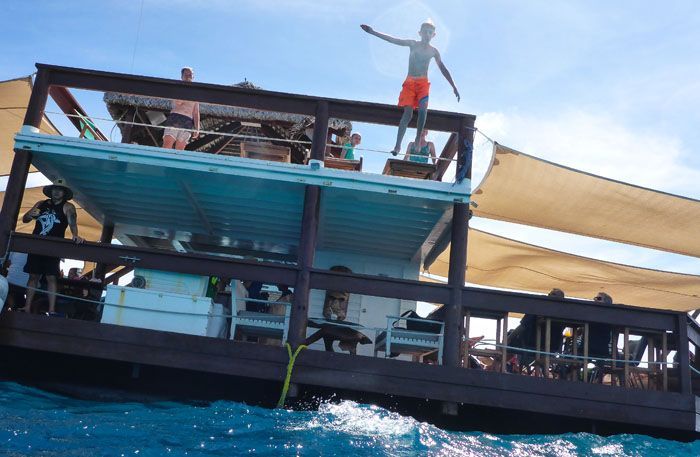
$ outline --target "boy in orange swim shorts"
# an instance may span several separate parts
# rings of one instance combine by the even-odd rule
[[[458,90],[449,72],[443,63],[437,49],[430,45],[430,41],[435,35],[435,26],[429,18],[421,26],[419,33],[421,40],[400,39],[376,31],[371,27],[364,24],[360,26],[364,31],[396,45],[410,47],[408,74],[399,97],[399,106],[404,108],[397,135],[396,144],[391,154],[396,155],[401,151],[401,144],[407,127],[412,117],[414,109],[418,109],[416,140],[413,144],[418,144],[426,122],[430,83],[427,77],[430,61],[434,58],[443,75],[451,85],[458,102],[460,98]]]

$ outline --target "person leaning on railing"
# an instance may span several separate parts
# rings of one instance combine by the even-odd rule
[[[178,150],[183,150],[187,144],[190,138],[196,139],[199,135],[200,121],[199,103],[195,101],[185,100],[173,100],[173,107],[164,124],[166,126],[163,136],[163,147],[170,149],[174,147]],[[186,82],[192,82],[194,75],[192,68],[185,67],[181,71],[181,79]],[[194,129],[194,133],[190,132]]]
[[[49,199],[37,202],[32,208],[23,215],[22,222],[27,223],[35,219],[34,235],[57,237],[63,238],[67,227],[70,227],[73,242],[82,243],[83,239],[78,234],[77,216],[75,206],[69,202],[73,197],[73,192],[59,180],[56,184],[45,186],[43,192]],[[55,257],[33,254],[29,254],[24,269],[29,275],[27,286],[25,306],[18,311],[30,312],[35,291],[42,276],[46,277],[49,304],[48,315],[56,315],[55,304],[56,306],[57,277],[59,273],[60,259]]]

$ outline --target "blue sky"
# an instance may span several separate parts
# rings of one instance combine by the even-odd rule
[[[476,114],[479,128],[497,141],[530,154],[604,176],[700,199],[700,138],[698,106],[700,102],[700,7],[693,1],[650,2],[630,1],[438,1],[222,0],[200,1],[165,0],[79,1],[3,1],[2,6],[0,48],[0,80],[31,74],[37,62],[175,78],[183,65],[193,66],[199,81],[228,84],[247,79],[265,89],[395,104],[406,69],[407,51],[363,33],[358,24],[367,23],[381,31],[402,37],[415,37],[421,21],[430,16],[437,25],[435,42],[463,97],[459,104],[435,66],[431,70],[431,107]],[[473,225],[518,239],[563,250],[619,262],[700,274],[700,261],[648,250],[476,219]],[[394,129],[362,126],[364,147],[390,150]],[[91,115],[108,117],[99,95],[81,92],[77,96]],[[486,142],[477,138],[475,179],[485,171],[490,151]],[[365,154],[365,161],[377,171],[385,157]],[[66,134],[74,134],[70,127],[54,117]],[[443,137],[431,134],[439,147]],[[102,123],[103,130],[110,131],[111,125]]]

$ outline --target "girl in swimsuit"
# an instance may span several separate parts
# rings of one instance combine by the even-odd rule
[[[421,133],[420,140],[417,145],[413,142],[409,143],[405,157],[405,160],[421,163],[428,163],[429,157],[434,165],[436,162],[436,156],[434,143],[425,139],[429,130],[423,129]]]

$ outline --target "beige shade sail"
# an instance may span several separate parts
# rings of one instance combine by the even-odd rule
[[[73,199],[71,202],[75,205],[76,209],[79,235],[89,241],[99,241],[101,236],[102,228],[101,224],[91,216],[76,202]],[[35,225],[34,221],[27,223],[23,223],[21,219],[25,212],[32,208],[36,202],[48,199],[42,192],[43,187],[25,188],[17,225],[16,231],[22,233],[32,233]],[[5,192],[0,192],[0,198],[4,203]],[[70,234],[70,228],[66,233]]]
[[[14,144],[14,134],[20,131],[21,129],[31,93],[32,87],[31,76],[0,82],[0,175],[5,175],[9,174],[14,156],[13,148]],[[40,131],[49,134],[60,135],[60,133],[52,123],[44,116],[41,124]],[[37,171],[32,166],[31,171]]]
[[[466,280],[470,283],[487,286],[541,293],[546,293],[555,287],[564,290],[567,296],[588,299],[593,298],[600,290],[610,294],[616,303],[652,308],[680,311],[688,311],[700,308],[700,276],[675,273],[635,267],[592,259],[552,250],[516,241],[470,228],[468,238],[468,257]],[[430,274],[447,277],[450,250],[446,249],[437,259],[429,269]]]
[[[700,253],[700,239],[696,232],[700,222],[700,201],[648,189],[593,175],[542,160],[495,143],[491,166],[485,178],[471,197],[479,205],[473,211],[476,216],[545,228],[699,257]]]

